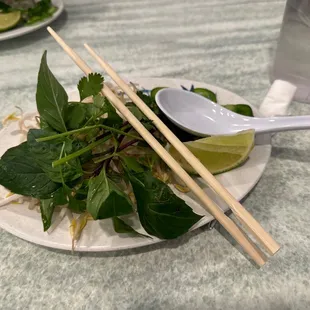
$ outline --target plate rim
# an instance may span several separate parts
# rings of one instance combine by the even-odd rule
[[[37,236],[36,235],[32,236],[23,232],[17,230],[12,226],[8,224],[4,223],[0,220],[0,227],[6,231],[22,239],[35,244],[38,245],[53,249],[58,249],[68,251],[72,250],[66,245],[60,244],[51,240],[47,240]],[[136,248],[146,246],[165,241],[157,238],[149,239],[142,239],[141,237],[140,242],[138,242],[127,245],[126,244],[115,247],[109,247],[106,245],[99,245],[101,246],[91,245],[90,247],[86,246],[82,246],[78,245],[76,248],[76,252],[102,252],[115,251]],[[188,84],[202,84],[206,87],[215,88],[224,92],[232,94],[233,96],[241,98],[243,102],[247,102],[254,110],[256,115],[260,115],[256,108],[251,105],[248,101],[237,94],[227,89],[214,85],[202,82],[192,80],[184,79],[165,78],[137,77],[127,77],[127,79],[135,82],[138,80],[146,80],[154,82],[163,80],[182,85],[181,83]],[[254,181],[252,186],[245,192],[247,193],[242,194],[240,200],[247,196],[259,181],[265,170],[268,162],[270,158],[272,145],[271,146],[271,139],[267,145],[269,148],[269,152],[268,157],[261,172],[258,176]],[[206,221],[200,221],[193,226],[188,233],[201,227],[207,224],[214,219],[211,215]],[[69,88],[67,92],[68,94],[73,90]],[[3,129],[0,129],[0,135],[1,133]]]

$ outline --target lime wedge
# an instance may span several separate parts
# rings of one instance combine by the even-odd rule
[[[4,13],[0,13],[0,32],[2,32],[10,29],[17,25],[21,18],[21,12],[19,11],[12,11],[14,12]]]
[[[239,166],[246,161],[254,145],[255,131],[253,130],[246,130],[234,135],[226,136],[214,136],[201,139],[194,141],[184,143],[188,148],[203,164],[212,174],[217,174],[225,172],[235,168]],[[172,156],[177,160],[186,171],[193,174],[197,174],[193,169],[173,146],[170,146],[169,151]]]

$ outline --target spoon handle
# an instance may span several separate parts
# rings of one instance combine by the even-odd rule
[[[255,129],[257,133],[261,133],[278,132],[286,131],[301,130],[310,129],[310,115],[306,115],[308,116],[294,116],[280,117],[258,118],[253,118],[253,125],[255,125]]]

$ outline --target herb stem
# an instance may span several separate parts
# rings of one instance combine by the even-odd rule
[[[112,134],[100,140],[96,141],[81,149],[65,157],[59,159],[53,162],[52,165],[54,167],[64,164],[69,161],[91,150],[97,146],[103,143],[108,140],[112,137]]]
[[[131,128],[131,125],[127,122],[125,122],[120,129],[120,130],[124,131],[128,129],[129,128]],[[96,137],[95,139],[98,140],[104,137],[110,133],[105,132],[105,133],[102,134]]]
[[[70,135],[79,133],[93,129],[100,128],[108,130],[119,134],[128,136],[139,140],[144,140],[141,138],[121,130],[111,127],[104,125],[93,125],[95,126],[90,126],[78,129],[77,129],[62,133],[41,138],[35,140],[38,142],[43,142],[52,140],[69,136]]]

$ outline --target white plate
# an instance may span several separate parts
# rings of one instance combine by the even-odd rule
[[[0,41],[8,40],[9,39],[18,37],[37,30],[48,25],[55,20],[60,16],[64,9],[64,4],[62,0],[52,0],[53,5],[57,7],[58,8],[56,12],[50,17],[46,19],[41,22],[36,23],[32,25],[26,26],[27,25],[17,27],[7,31],[0,33]]]
[[[31,211],[24,205],[11,204],[4,207],[0,208],[0,227],[21,238],[37,244],[53,248],[71,250],[71,241],[68,228],[70,224],[66,217],[57,228],[50,234],[44,233],[40,216],[36,211]],[[145,238],[134,238],[127,235],[119,235],[114,232],[111,219],[98,221],[90,221],[87,225],[77,246],[76,251],[108,251],[133,248],[147,245],[162,241],[155,238],[151,239]],[[258,181],[262,174],[270,157],[271,150],[270,137],[267,140],[267,144],[255,146],[251,153],[248,161],[242,166],[232,171],[216,176],[217,178],[237,200],[240,200],[248,194]],[[196,87],[202,87],[209,88],[217,94],[219,103],[226,104],[249,104],[246,100],[227,90],[207,84],[192,81],[172,79],[138,78],[130,79],[137,83],[142,87],[146,89],[151,89],[158,86],[179,87],[182,85],[189,88],[193,83]],[[9,148],[14,146],[20,143],[19,136],[14,132],[18,126],[16,122],[11,124],[0,132],[0,157]],[[200,214],[205,215],[192,229],[196,229],[201,226],[206,224],[214,218],[205,212],[192,195],[182,194],[176,191],[174,192],[183,199],[193,208],[195,212]],[[200,178],[196,179],[205,190],[221,207],[225,212],[229,209],[216,199],[214,195]],[[127,219],[139,232],[145,233],[139,222],[137,217],[132,216]],[[74,100],[79,99],[76,92],[69,99]]]

